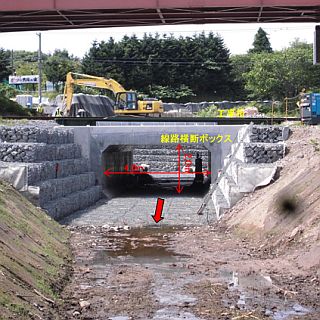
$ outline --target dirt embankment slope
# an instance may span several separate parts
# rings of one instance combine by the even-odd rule
[[[64,284],[68,271],[66,266],[71,255],[68,245],[68,232],[51,219],[42,211],[35,207],[9,185],[0,181],[0,319],[56,319],[55,312],[56,306],[59,302],[59,292]]]
[[[293,127],[291,138],[287,141],[288,155],[278,163],[282,168],[279,179],[267,187],[263,188],[244,198],[231,210],[227,214],[224,220],[230,229],[237,231],[242,234],[261,239],[261,250],[275,254],[292,254],[292,259],[301,267],[306,269],[320,266],[320,126],[311,126],[309,127]]]

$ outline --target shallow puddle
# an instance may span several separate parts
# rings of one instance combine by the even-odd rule
[[[173,252],[170,248],[170,243],[168,235],[183,229],[180,227],[171,227],[165,226],[163,227],[158,227],[138,228],[123,232],[110,232],[103,239],[104,245],[96,248],[96,252],[93,260],[93,264],[102,265],[109,263],[111,259],[115,262],[113,258],[117,258],[119,262],[146,264],[157,264],[168,263],[176,261],[178,255]]]

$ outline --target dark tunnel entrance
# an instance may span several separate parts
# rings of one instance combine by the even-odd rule
[[[211,175],[206,171],[211,171],[211,153],[202,145],[181,145],[180,156],[180,176],[178,173],[179,166],[177,145],[169,144],[171,145],[110,145],[102,154],[102,165],[104,170],[108,170],[108,173],[104,175],[102,183],[104,191],[108,197],[145,196],[159,196],[163,195],[178,196],[199,196],[203,195],[208,191],[211,181]],[[197,154],[202,163],[202,174],[195,174]],[[178,193],[177,189],[179,185],[182,190],[181,194]],[[197,160],[197,171],[199,171],[199,160]]]

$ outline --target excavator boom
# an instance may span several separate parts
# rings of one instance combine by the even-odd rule
[[[67,116],[70,112],[75,85],[110,90],[115,96],[115,113],[120,114],[151,114],[149,113],[159,114],[163,112],[162,102],[158,100],[142,101],[138,101],[136,92],[130,91],[126,91],[123,86],[113,79],[109,79],[101,77],[84,74],[69,72],[66,77],[66,81],[64,91],[64,108],[63,113]]]

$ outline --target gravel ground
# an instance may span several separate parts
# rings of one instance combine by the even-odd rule
[[[95,206],[72,215],[63,220],[63,223],[80,226],[87,225],[101,226],[102,225],[139,227],[149,225],[154,225],[154,221],[152,218],[156,207],[157,199],[153,197],[143,198],[145,197],[126,197],[124,198],[116,198],[109,201],[105,200],[101,201]],[[159,223],[162,225],[201,225],[206,224],[206,216],[204,215],[200,216],[196,214],[201,204],[202,198],[197,197],[170,197],[166,196],[163,214],[164,220]]]

